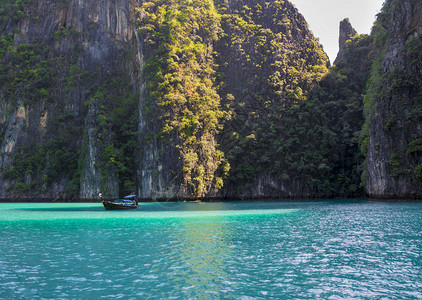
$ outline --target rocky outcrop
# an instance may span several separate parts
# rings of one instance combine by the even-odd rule
[[[346,46],[346,42],[352,37],[356,35],[357,33],[355,29],[352,26],[349,19],[347,18],[340,22],[339,31],[339,51],[335,60],[334,64],[343,59],[344,59],[344,54]]]
[[[419,1],[405,0],[403,1],[387,1],[375,24],[373,33],[377,55],[375,61],[366,102],[367,123],[369,127],[367,142],[366,187],[370,196],[377,198],[422,198],[422,79],[422,63],[421,59],[422,47],[422,5]]]
[[[227,156],[231,167],[230,174],[224,189],[225,197],[289,197],[295,195],[299,197],[312,197],[319,193],[310,186],[305,174],[298,172],[301,157],[297,148],[293,154],[290,147],[295,148],[296,137],[288,136],[292,130],[290,120],[300,118],[287,113],[295,106],[299,106],[304,103],[313,87],[327,72],[328,58],[320,45],[310,31],[304,18],[289,1],[261,1],[238,0],[222,2],[218,10],[222,13],[222,25],[225,35],[217,44],[217,50],[220,54],[219,73],[224,75],[220,92],[224,105],[232,108],[232,117],[225,125],[220,141],[223,151]]]
[[[190,3],[169,0],[169,6],[138,0],[58,0],[15,1],[2,1],[0,53],[0,198],[17,199],[94,199],[100,192],[107,198],[134,191],[143,199],[204,197],[281,198],[361,195],[359,173],[362,157],[358,150],[358,138],[362,121],[362,102],[371,62],[373,67],[365,102],[365,123],[361,135],[361,145],[366,157],[365,180],[368,193],[374,197],[421,197],[422,183],[422,3],[412,0],[386,1],[370,36],[356,34],[348,19],[341,22],[339,44],[340,50],[333,68],[328,70],[328,58],[296,8],[289,1],[237,0],[211,2],[203,0]]]
[[[145,66],[154,50],[154,45],[146,50],[145,37],[135,31],[136,9],[142,6],[142,1],[64,1],[59,3],[39,0],[22,7],[5,29],[5,34],[14,33],[5,49],[4,64],[12,66],[13,59],[22,63],[17,65],[18,73],[9,68],[0,94],[6,103],[2,109],[2,184],[0,197],[35,197],[56,198],[96,198],[100,191],[106,197],[116,197],[119,193],[135,191],[143,199],[185,197],[198,195],[236,197],[313,197],[319,194],[297,170],[299,163],[278,146],[291,142],[291,137],[284,135],[291,122],[282,116],[294,106],[304,103],[309,92],[327,71],[328,58],[308,28],[305,20],[290,2],[240,1],[218,2],[218,13],[206,2],[196,3],[206,8],[205,21],[213,30],[190,26],[192,42],[204,41],[197,59],[206,73],[198,72],[184,77],[197,76],[193,82],[199,83],[195,96],[207,94],[210,100],[198,105],[198,115],[205,121],[198,127],[190,105],[180,110],[185,116],[173,120],[188,138],[182,146],[180,137],[169,137],[173,144],[163,139],[160,110],[151,105],[151,95],[157,87],[149,84]],[[219,130],[214,118],[221,119],[220,96],[223,100],[228,120],[217,144],[214,134]],[[219,54],[221,70],[213,70],[213,43]],[[38,78],[31,76],[16,79],[17,73],[46,74]],[[196,133],[195,139],[190,138],[190,129],[182,128],[190,121]],[[176,65],[186,53],[172,54]],[[222,28],[226,34],[220,41],[214,42]],[[217,86],[222,86],[218,96],[212,89]],[[34,58],[29,64],[24,64],[29,54]],[[185,94],[192,94],[191,88],[186,88]],[[183,71],[187,65],[180,64],[179,70]],[[224,178],[225,189],[219,194]],[[228,179],[228,167],[231,163],[232,169]],[[8,51],[10,45],[17,51]],[[22,159],[31,163],[21,163]]]
[[[135,8],[137,1],[58,1],[38,0],[23,4],[19,2],[10,6],[12,17],[3,32],[2,59],[4,73],[0,88],[1,110],[1,173],[0,198],[97,198],[99,190],[107,197],[117,197],[120,191],[115,169],[104,157],[104,152],[112,143],[110,123],[106,112],[110,105],[106,103],[112,77],[122,73],[131,78],[132,92],[137,93],[139,69],[129,56],[135,46]],[[106,92],[106,97],[95,97],[100,92]],[[32,162],[26,164],[22,159]]]

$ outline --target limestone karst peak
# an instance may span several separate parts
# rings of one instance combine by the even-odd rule
[[[344,53],[346,42],[352,37],[358,33],[356,31],[351,24],[349,19],[345,18],[344,20],[340,22],[339,31],[339,51],[336,58],[335,63],[343,59],[344,57]]]

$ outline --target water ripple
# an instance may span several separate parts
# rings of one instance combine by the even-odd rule
[[[292,298],[305,299],[332,299],[395,298],[422,299],[422,204],[354,202],[336,202],[246,203],[148,205],[145,209],[130,213],[108,214],[101,210],[93,209],[88,204],[49,206],[44,204],[40,207],[22,204],[8,206],[0,205],[0,254],[0,299],[22,298],[27,299],[75,299],[127,298],[170,299],[174,298],[211,299],[227,298],[242,299]]]

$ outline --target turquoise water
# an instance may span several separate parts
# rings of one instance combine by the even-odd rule
[[[142,204],[142,209],[127,211],[106,211],[98,204],[0,204],[0,299],[188,299],[287,299],[369,298],[374,299],[422,299],[422,203],[377,203],[361,201],[310,202],[259,202]]]

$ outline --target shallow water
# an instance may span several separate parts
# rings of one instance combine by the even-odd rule
[[[174,203],[144,203],[139,210],[123,211],[106,211],[98,204],[0,204],[0,299],[57,299],[144,298],[153,299],[186,298],[209,299],[324,298],[422,299],[422,203],[379,203],[349,200],[345,201],[287,202]]]

